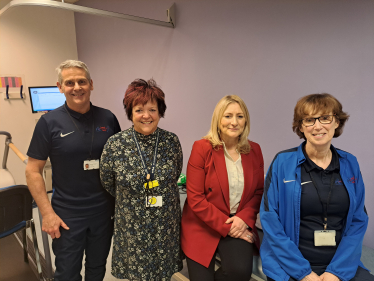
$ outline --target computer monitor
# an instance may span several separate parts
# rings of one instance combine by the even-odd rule
[[[34,113],[47,111],[51,111],[59,107],[65,103],[65,95],[60,92],[57,86],[42,86],[38,87],[29,87],[29,91],[32,111]]]

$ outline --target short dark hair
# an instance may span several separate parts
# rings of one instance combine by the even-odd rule
[[[148,101],[152,100],[157,102],[158,109],[160,117],[164,117],[165,111],[166,111],[165,96],[164,92],[162,91],[153,79],[146,81],[142,79],[136,79],[129,85],[127,89],[123,100],[123,104],[126,111],[126,114],[129,120],[132,121],[132,111],[133,107],[139,104],[145,105]]]
[[[342,110],[342,105],[335,97],[331,95],[326,93],[320,94],[313,94],[305,96],[298,100],[294,110],[294,114],[292,128],[295,133],[301,138],[306,139],[303,132],[299,131],[302,124],[302,119],[309,115],[315,114],[316,112],[330,113],[334,114],[336,119],[339,124],[338,128],[335,131],[334,138],[338,137],[342,134],[344,125],[349,118],[348,114]]]

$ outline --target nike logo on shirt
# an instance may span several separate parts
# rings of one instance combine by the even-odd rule
[[[287,180],[287,182],[284,178],[283,182],[286,183],[296,181],[294,180]]]
[[[301,183],[301,185],[308,184],[306,183],[311,183],[313,181],[309,181]]]
[[[74,131],[64,134],[61,133],[60,135],[62,138],[70,134],[74,133]]]

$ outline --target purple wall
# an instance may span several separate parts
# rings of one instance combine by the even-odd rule
[[[194,141],[202,137],[208,130],[213,109],[220,98],[228,94],[237,94],[245,100],[251,115],[251,128],[250,139],[261,144],[267,168],[277,152],[297,145],[301,142],[291,129],[293,109],[298,99],[306,94],[328,92],[337,97],[351,116],[341,137],[333,141],[334,145],[352,153],[358,158],[366,185],[366,206],[370,216],[374,217],[374,205],[369,203],[374,200],[374,159],[373,147],[374,131],[370,128],[374,123],[374,31],[374,2],[369,0],[345,1],[341,0],[271,1],[176,0],[177,27],[173,29],[141,23],[81,14],[75,14],[78,52],[79,58],[87,63],[91,70],[95,88],[92,98],[95,104],[111,109],[117,116],[124,130],[132,124],[125,117],[121,102],[127,85],[136,78],[154,78],[166,94],[167,109],[165,119],[160,121],[160,127],[176,133],[180,138],[184,152],[184,171]],[[81,0],[76,4],[160,20],[166,20],[166,10],[174,1],[164,0],[155,1],[137,0],[117,1]],[[374,222],[370,221],[364,245],[374,248]]]

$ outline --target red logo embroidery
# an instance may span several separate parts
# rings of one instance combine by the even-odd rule
[[[104,127],[106,126],[99,126],[101,127],[97,127],[96,130],[96,131],[101,132],[99,131],[104,132],[108,132],[109,130],[109,126]]]
[[[355,177],[350,177],[352,178],[348,179],[349,182],[353,184],[357,182],[357,178]]]

